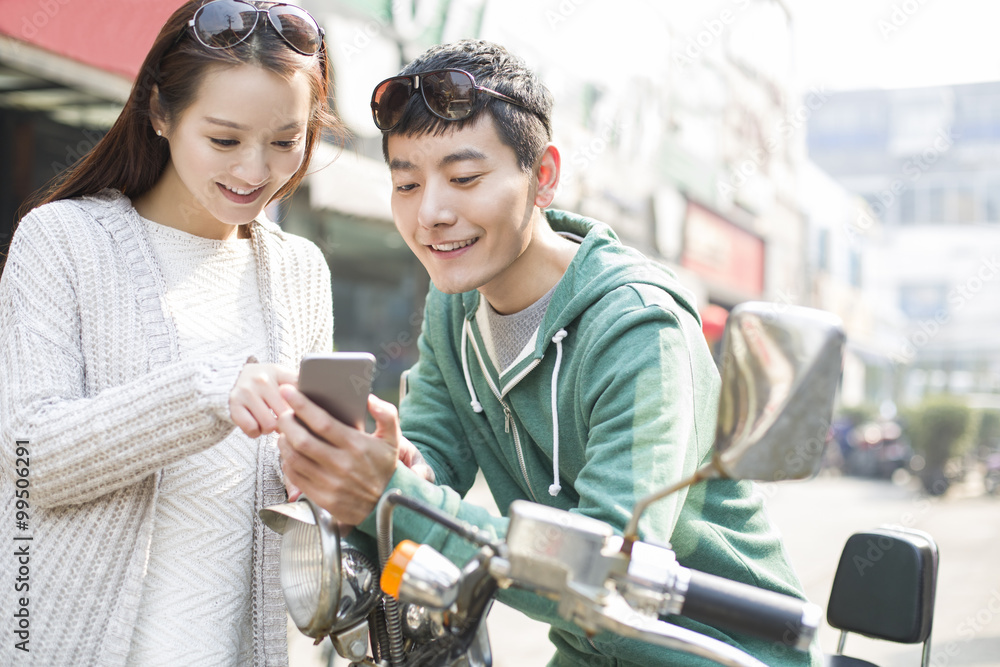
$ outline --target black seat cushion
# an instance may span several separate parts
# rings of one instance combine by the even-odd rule
[[[879,667],[873,663],[843,655],[824,655],[824,667]]]

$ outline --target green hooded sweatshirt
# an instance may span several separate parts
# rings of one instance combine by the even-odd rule
[[[582,244],[554,292],[538,332],[508,369],[495,368],[484,300],[477,291],[451,295],[430,288],[419,344],[420,359],[409,374],[409,390],[400,407],[403,434],[418,447],[437,476],[431,485],[400,464],[389,485],[502,538],[509,522],[463,500],[481,469],[503,516],[513,500],[528,500],[587,515],[623,531],[635,502],[649,493],[686,478],[711,457],[720,378],[703,336],[692,296],[668,270],[620,243],[608,225],[551,209],[545,213],[553,230],[583,237]],[[682,565],[783,593],[803,597],[778,535],[762,510],[762,497],[753,483],[713,480],[695,485],[649,507],[639,524],[642,539],[670,544]],[[524,590],[499,590],[497,599],[551,626],[550,638],[557,650],[550,666],[650,667],[664,665],[714,665],[710,661],[606,633],[588,639],[580,629],[557,616],[556,603]],[[403,508],[394,513],[394,538],[429,544],[463,565],[476,550],[465,540]],[[769,665],[820,665],[819,656],[675,617],[670,621],[738,646]],[[374,515],[359,527],[374,536]]]

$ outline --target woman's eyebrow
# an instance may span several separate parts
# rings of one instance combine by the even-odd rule
[[[205,117],[204,120],[210,123],[243,131],[248,131],[252,128],[231,121],[210,117]],[[299,121],[294,121],[284,126],[276,129],[276,131],[280,132],[293,129],[298,129],[304,124]]]

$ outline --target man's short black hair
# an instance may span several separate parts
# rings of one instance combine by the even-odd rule
[[[497,44],[482,40],[464,40],[450,44],[434,46],[405,66],[399,75],[406,75],[451,68],[466,71],[475,78],[477,85],[492,89],[524,104],[523,108],[485,94],[478,94],[474,111],[467,120],[447,121],[436,116],[429,111],[419,94],[411,95],[401,120],[393,130],[383,132],[383,155],[388,163],[388,137],[393,134],[408,136],[427,134],[438,135],[450,130],[458,130],[478,119],[484,107],[492,118],[502,142],[514,149],[520,169],[530,172],[535,161],[551,138],[551,116],[553,101],[551,93],[521,59]]]

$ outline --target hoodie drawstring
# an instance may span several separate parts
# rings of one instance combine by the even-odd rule
[[[560,493],[561,487],[559,480],[559,438],[557,389],[558,391],[558,376],[561,365],[562,353],[562,341],[569,335],[565,329],[560,329],[551,340],[556,346],[556,358],[553,370],[551,385],[551,408],[553,432],[553,482],[548,489],[550,495],[554,497]],[[471,399],[470,404],[475,413],[483,413],[483,408],[475,392],[472,382],[469,367],[467,350],[469,331],[471,325],[469,320],[465,320],[462,328],[461,341],[461,355],[464,377]]]
[[[551,408],[553,431],[553,483],[548,489],[551,496],[556,497],[562,489],[559,481],[559,437],[558,424],[557,401],[558,374],[561,366],[562,348],[562,341],[568,336],[566,329],[560,329],[551,340],[556,344],[556,358],[552,375],[551,394]]]
[[[464,377],[471,399],[470,405],[475,413],[481,413],[483,408],[477,397],[472,384],[468,361],[467,349],[468,333],[470,326],[470,321],[466,319],[463,324],[461,336],[461,354]]]

